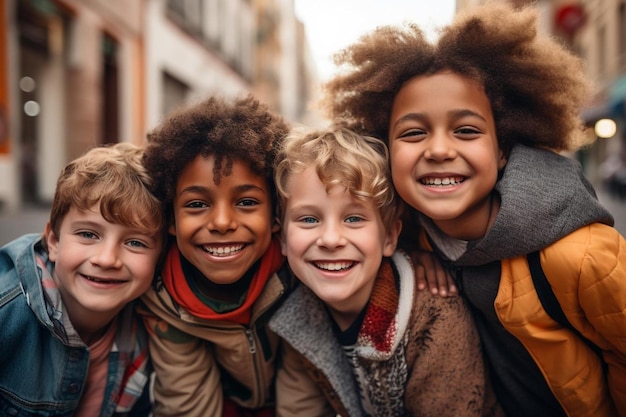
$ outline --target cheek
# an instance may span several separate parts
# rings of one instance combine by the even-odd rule
[[[416,148],[407,146],[401,146],[404,145],[400,143],[393,145],[390,149],[390,163],[392,170],[398,173],[406,174],[410,173],[413,169],[416,163],[415,157],[416,153]]]
[[[407,188],[413,187],[413,173],[412,175],[413,168],[413,164],[407,164],[405,160],[398,159],[396,163],[391,162],[391,174],[393,185],[401,198],[405,199],[407,197],[404,194],[408,191]]]
[[[310,243],[311,237],[296,228],[288,228],[284,235],[284,250],[283,254],[286,256],[288,255],[297,261],[304,252]]]

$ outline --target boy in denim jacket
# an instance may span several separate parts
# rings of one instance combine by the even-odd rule
[[[126,143],[112,146],[95,148],[68,164],[59,177],[50,216],[43,235],[31,234],[25,235],[0,248],[0,346],[0,415],[5,416],[146,416],[150,414],[149,383],[150,366],[147,353],[147,338],[141,320],[136,319],[133,301],[150,286],[162,247],[163,208],[149,190],[150,180],[141,163],[142,153],[139,147]]]

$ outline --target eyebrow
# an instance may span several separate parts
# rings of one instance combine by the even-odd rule
[[[449,111],[448,110],[447,114],[456,118],[454,119],[469,116],[478,118],[486,122],[487,120],[481,115],[469,109],[454,109]],[[413,121],[415,120],[420,121],[424,120],[428,118],[427,113],[419,112],[413,112],[405,115],[400,118],[393,124],[393,128],[395,128],[400,124],[406,121]]]
[[[209,187],[198,185],[193,185],[183,189],[178,195],[182,195],[186,193],[208,193],[211,191],[211,187]],[[241,193],[251,191],[267,192],[263,188],[253,184],[241,184],[234,187],[235,192]]]
[[[478,113],[469,109],[459,109],[457,110],[452,110],[448,112],[450,114],[454,116],[456,117],[454,118],[459,118],[467,116],[474,117],[478,118],[486,122],[487,121],[485,117],[484,117]]]

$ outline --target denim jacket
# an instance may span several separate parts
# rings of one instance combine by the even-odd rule
[[[17,239],[0,248],[0,416],[72,416],[80,401],[86,381],[89,363],[89,348],[80,341],[68,340],[63,325],[63,311],[52,307],[41,284],[42,277],[52,272],[53,264],[48,261],[47,254],[41,247],[40,235],[30,234]],[[107,380],[100,417],[145,416],[150,415],[149,380],[151,366],[148,359],[147,336],[140,320],[136,319],[132,303],[120,313],[119,322],[113,347],[110,353]]]

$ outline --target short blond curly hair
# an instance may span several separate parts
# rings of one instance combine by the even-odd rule
[[[333,56],[340,72],[324,85],[321,105],[329,116],[350,119],[352,128],[360,132],[387,140],[390,114],[394,98],[405,82],[414,77],[449,70],[477,81],[483,86],[492,106],[500,148],[507,152],[516,143],[560,151],[577,149],[594,139],[584,134],[584,124],[580,117],[580,111],[591,93],[592,85],[585,77],[582,60],[554,39],[537,33],[537,10],[532,6],[516,9],[504,3],[491,3],[459,13],[450,25],[440,30],[438,42],[430,43],[419,27],[413,24],[380,27]]]
[[[335,185],[344,186],[356,199],[371,199],[380,212],[382,221],[386,228],[390,229],[394,221],[398,220],[402,212],[402,202],[396,195],[391,179],[387,147],[383,142],[375,138],[358,134],[347,128],[340,121],[326,128],[317,129],[301,126],[295,126],[285,138],[275,160],[275,180],[279,203],[280,220],[284,219],[284,208],[289,197],[286,187],[290,175],[302,172],[309,167],[314,167],[320,180],[328,189]]]

